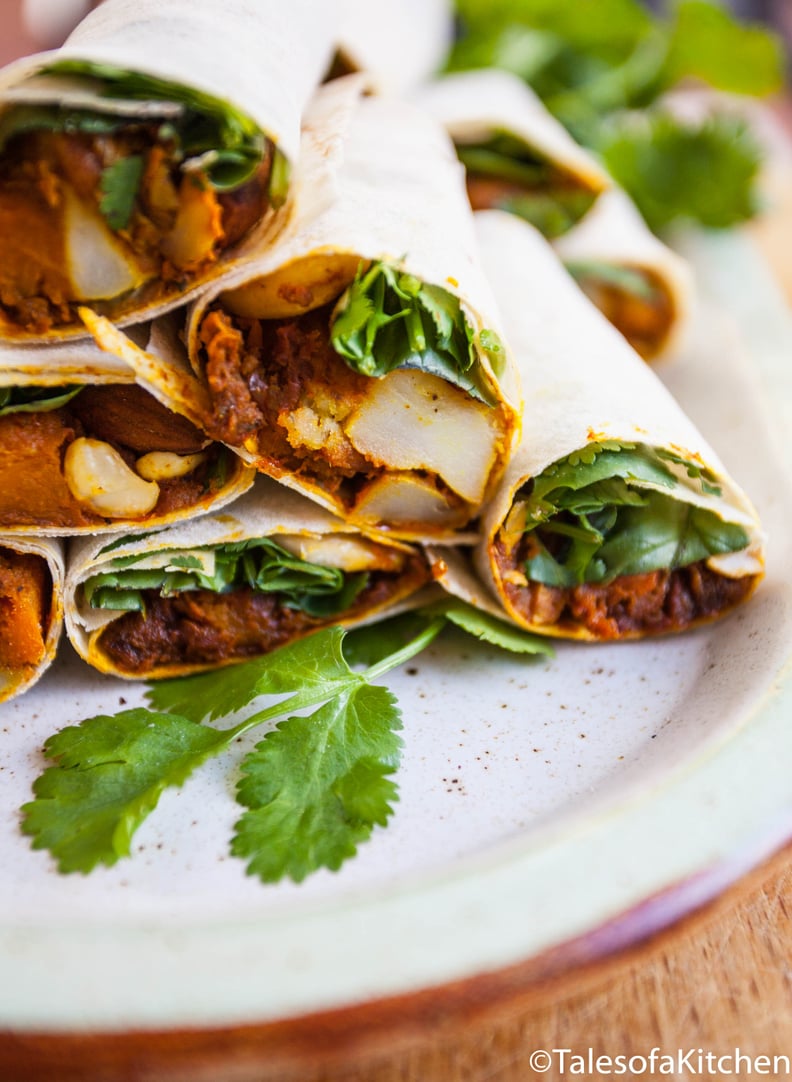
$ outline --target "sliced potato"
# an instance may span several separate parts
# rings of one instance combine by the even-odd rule
[[[339,535],[316,537],[289,535],[279,535],[273,539],[289,552],[303,560],[325,567],[334,567],[347,572],[382,570],[389,571],[399,571],[404,563],[404,554],[401,550],[380,545],[358,537]]]
[[[399,369],[380,379],[372,381],[371,392],[345,425],[346,432],[355,449],[374,463],[392,470],[425,470],[440,476],[459,496],[472,503],[483,501],[488,480],[495,464],[499,437],[497,411],[474,399],[464,391],[431,374],[412,369]]]
[[[430,481],[416,475],[392,473],[380,476],[362,491],[352,510],[352,519],[362,524],[375,525],[382,523],[397,526],[408,527],[421,525],[446,529],[463,525],[471,517],[468,505],[452,506]]]
[[[96,300],[116,297],[140,286],[147,278],[124,243],[111,230],[97,209],[82,202],[68,186],[64,184],[64,230],[67,270],[75,298],[79,300]]]

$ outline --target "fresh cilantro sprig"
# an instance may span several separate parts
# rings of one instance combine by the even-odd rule
[[[713,509],[678,498],[674,493],[684,483],[668,464],[684,466],[689,480],[705,496],[719,496],[720,490],[706,471],[687,461],[640,444],[602,447],[595,444],[578,454],[552,465],[535,479],[523,503],[525,530],[532,535],[531,551],[524,567],[529,580],[567,589],[583,583],[608,583],[621,576],[689,566],[708,557],[744,549],[750,540],[742,525],[725,521]]]
[[[666,112],[650,112],[645,114],[627,113],[615,115],[601,130],[599,148],[605,163],[615,180],[630,193],[650,227],[658,232],[677,219],[688,218],[710,228],[726,228],[752,217],[761,208],[757,187],[762,157],[761,149],[745,120],[734,116],[715,115],[695,124],[683,124]]]
[[[382,377],[397,368],[419,368],[450,382],[490,405],[496,404],[481,372],[474,344],[474,333],[455,295],[440,287],[424,283],[386,263],[376,262],[366,269],[362,266],[340,302],[331,327],[332,346],[351,368],[367,376]],[[502,367],[503,349],[494,332],[482,332],[479,345],[489,356],[497,375]]]
[[[52,763],[33,784],[34,799],[22,808],[22,828],[36,849],[48,849],[61,872],[87,872],[130,855],[134,835],[166,789],[180,786],[206,761],[230,750],[239,738],[258,727],[271,727],[262,740],[242,759],[237,798],[244,811],[236,825],[230,851],[247,862],[248,872],[269,883],[287,877],[299,882],[319,868],[338,869],[379,826],[386,826],[398,796],[394,776],[402,750],[400,710],[392,693],[374,682],[426,648],[449,621],[488,641],[524,653],[551,653],[544,641],[496,620],[460,602],[450,601],[409,617],[351,632],[348,658],[345,653],[345,631],[337,627],[318,632],[256,660],[190,677],[160,682],[146,693],[153,709],[139,708],[91,718],[49,737],[42,750]],[[223,729],[205,723],[235,718],[244,717]],[[261,708],[263,697],[276,697],[277,701]],[[365,669],[354,670],[365,653]]]
[[[680,217],[718,226],[730,225],[756,213],[758,143],[724,116],[703,122],[684,120],[661,108],[664,94],[691,79],[720,91],[762,97],[781,90],[785,76],[785,51],[779,37],[760,26],[739,21],[721,5],[710,0],[678,0],[662,14],[653,14],[638,0],[456,0],[462,30],[447,62],[449,71],[491,66],[505,68],[525,79],[578,140],[602,155],[609,169],[657,229]],[[642,129],[637,113],[650,110],[651,136]],[[720,186],[712,210],[713,177]],[[657,212],[659,196],[666,200],[664,213]],[[703,195],[697,181],[706,180]]]

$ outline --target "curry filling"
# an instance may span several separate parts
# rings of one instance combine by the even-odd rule
[[[85,302],[114,320],[177,295],[211,273],[212,267],[285,197],[286,167],[279,153],[250,120],[224,103],[156,79],[103,67],[61,64],[16,89],[32,96],[28,104],[7,104],[0,117],[0,328],[7,338],[37,337],[83,327],[76,309]],[[85,98],[97,102],[96,110],[86,107]],[[59,100],[57,88],[63,84],[65,97]]]
[[[0,408],[0,527],[86,528],[127,520],[146,522],[196,505],[223,486],[234,453],[212,442],[186,419],[173,413],[138,385],[97,385],[67,388],[4,388],[0,393],[6,404]]]
[[[37,667],[45,657],[45,646],[50,614],[52,583],[45,559],[34,554],[19,553],[5,548],[0,548],[0,669],[8,673],[25,673]]]
[[[236,315],[216,304],[204,315],[199,330],[201,361],[214,408],[203,424],[212,436],[254,454],[259,469],[275,477],[294,476],[329,498],[338,513],[375,526],[457,528],[473,518],[502,464],[514,424],[510,409],[493,398],[482,377],[459,303],[452,295],[376,264],[360,275],[339,300],[288,318],[267,319]],[[386,275],[389,283],[364,287],[368,276]]]

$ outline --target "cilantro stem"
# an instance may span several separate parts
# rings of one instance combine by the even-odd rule
[[[331,686],[325,685],[298,692],[292,696],[246,718],[236,726],[226,731],[228,743],[262,724],[289,713],[320,705],[354,687],[368,683],[409,660],[428,646],[447,623],[445,617],[441,616],[433,620],[421,633],[399,650],[383,659],[362,673],[351,672],[348,679],[334,680]]]
[[[442,615],[432,620],[423,632],[417,636],[398,651],[388,656],[366,670],[362,675],[365,680],[370,681],[405,663],[424,649],[433,641],[447,623],[446,615]]]

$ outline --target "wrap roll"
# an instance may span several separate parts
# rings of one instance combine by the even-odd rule
[[[652,234],[627,195],[617,188],[593,156],[575,142],[521,78],[503,71],[483,69],[439,78],[419,92],[419,101],[447,128],[465,165],[469,197],[474,210],[503,209],[529,221],[548,237],[582,288],[647,361],[668,352],[678,340],[684,326],[693,290],[692,273],[683,259]]]
[[[446,128],[466,169],[467,190],[473,210],[500,208],[527,219],[551,239],[564,233],[588,212],[601,193],[614,184],[599,162],[572,137],[521,78],[504,70],[482,69],[442,76],[420,88],[415,96],[418,103]]]
[[[0,347],[0,532],[55,535],[155,528],[220,507],[250,488],[255,474],[232,450],[206,436],[189,418],[195,416],[196,382],[189,371],[161,359],[138,375],[118,357],[98,349],[94,342],[81,340],[44,347]]]
[[[17,60],[0,73],[0,227],[4,240],[0,256],[0,341],[43,341],[86,333],[75,309],[86,302],[119,323],[139,321],[179,303],[227,265],[250,235],[272,236],[288,212],[289,173],[297,158],[302,111],[330,61],[337,7],[333,1],[319,5],[301,0],[286,5],[267,0],[229,0],[220,8],[206,0],[106,0],[79,25],[60,49]]]
[[[328,193],[325,207],[303,204],[275,246],[232,271],[201,294],[189,311],[187,335],[191,362],[213,403],[202,425],[209,434],[235,448],[261,471],[293,487],[358,526],[384,528],[402,538],[447,537],[474,518],[505,468],[519,422],[519,385],[516,369],[498,334],[498,318],[490,289],[478,262],[472,216],[464,192],[461,169],[443,129],[412,107],[395,100],[359,97],[360,80],[354,76],[328,83],[317,97],[303,143],[301,191]],[[148,351],[166,357],[180,348],[167,322],[156,322]],[[98,341],[117,351],[119,333],[104,320],[95,320],[92,328]]]
[[[145,536],[120,540],[80,539],[71,551],[67,584],[67,632],[80,656],[99,670],[132,679],[170,677],[208,669],[257,656],[332,624],[353,625],[395,609],[431,580],[428,564],[420,550],[392,539],[363,534],[303,497],[261,477],[252,491],[223,512]]]
[[[627,339],[646,361],[656,360],[674,349],[684,331],[694,292],[693,276],[688,263],[651,232],[636,207],[622,190],[613,188],[603,194],[582,221],[554,242],[555,251],[586,294]]]
[[[0,701],[5,701],[20,694],[32,686],[44,673],[54,658],[63,627],[64,558],[61,543],[53,539],[0,535]]]
[[[763,535],[754,508],[687,416],[628,344],[577,289],[545,241],[527,224],[499,211],[477,214],[482,255],[502,310],[506,329],[520,366],[525,395],[524,435],[496,496],[482,517],[482,532],[474,562],[485,587],[483,603],[493,596],[514,621],[530,631],[583,640],[616,640],[681,630],[712,620],[746,599],[761,579],[764,563]],[[470,583],[457,574],[452,559],[442,583],[472,601]]]

